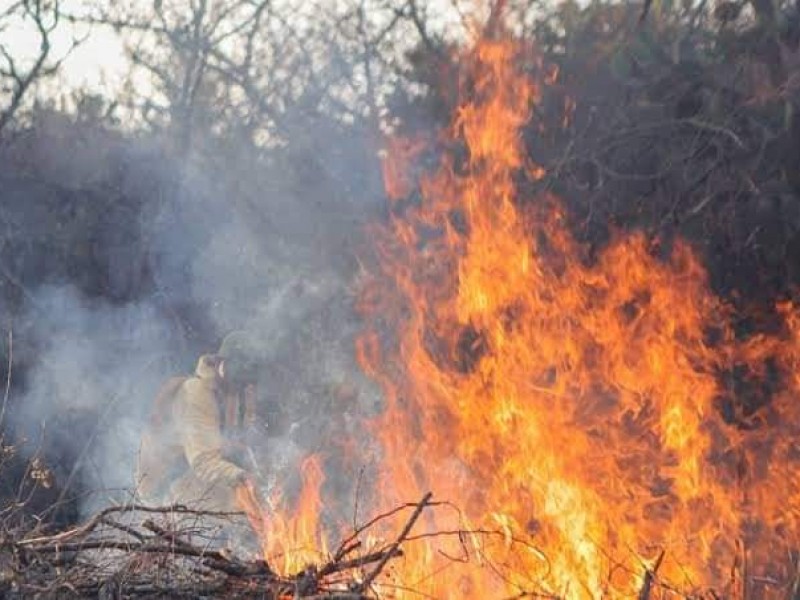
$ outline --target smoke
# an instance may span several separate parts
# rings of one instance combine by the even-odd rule
[[[359,388],[357,410],[369,411],[379,399],[355,364],[353,343],[361,325],[353,309],[358,248],[365,222],[375,217],[382,197],[375,151],[366,134],[352,137],[346,151],[338,139],[278,157],[269,167],[243,173],[211,172],[190,161],[183,164],[153,160],[159,153],[134,141],[97,167],[114,173],[115,194],[101,210],[78,191],[69,196],[82,209],[53,222],[27,220],[29,246],[17,244],[10,250],[26,274],[26,295],[14,319],[15,337],[28,349],[24,388],[13,395],[13,425],[33,449],[41,448],[66,494],[87,494],[80,504],[84,516],[109,502],[123,500],[132,494],[137,451],[154,395],[167,376],[192,373],[198,355],[212,351],[230,329],[247,329],[264,341],[267,359],[262,376],[260,418],[268,427],[263,451],[266,468],[292,469],[299,457],[311,451],[325,451],[324,431],[334,389],[344,384]],[[63,189],[54,194],[19,194],[15,205],[18,216],[47,210],[47,204],[64,208]],[[85,186],[85,178],[71,172],[93,169],[81,155],[65,153],[56,166],[39,176],[59,180],[62,171]],[[54,258],[63,248],[41,249],[57,230],[68,231],[62,243],[68,248],[89,247],[89,259],[80,254]],[[67,265],[36,276],[37,254]],[[115,162],[116,170],[103,163]]]
[[[14,413],[18,426],[37,447],[43,448],[64,489],[93,490],[87,509],[110,498],[117,499],[133,486],[133,464],[149,402],[157,388],[159,380],[168,374],[177,351],[169,324],[158,314],[158,310],[150,301],[116,307],[102,300],[88,300],[72,286],[43,286],[35,294],[35,306],[26,317],[34,325],[27,333],[27,341],[38,347],[37,360],[28,375],[28,388],[22,397],[13,399],[18,404]]]

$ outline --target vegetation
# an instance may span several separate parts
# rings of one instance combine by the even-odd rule
[[[337,302],[313,304],[331,311],[322,332],[274,336],[285,346],[291,370],[274,373],[271,418],[278,429],[309,414],[338,415],[334,403],[282,403],[310,359],[306,350],[331,328],[357,327],[354,318],[337,319],[353,299],[341,291],[357,282],[363,225],[385,215],[379,154],[388,135],[430,132],[447,123],[455,108],[455,88],[464,72],[453,48],[473,34],[473,20],[458,1],[435,10],[420,0],[343,0],[335,3],[256,0],[157,0],[151,3],[68,3],[55,0],[10,0],[0,5],[0,316],[4,343],[0,363],[3,394],[0,496],[14,517],[13,528],[36,524],[42,534],[75,520],[91,466],[74,442],[76,431],[92,433],[104,408],[96,405],[60,409],[38,446],[22,451],[31,426],[15,400],[29,393],[50,340],[35,332],[53,307],[42,300],[42,290],[68,285],[87,306],[149,306],[168,324],[176,340],[163,371],[185,368],[243,314],[272,315],[263,298],[325,298],[329,279]],[[526,183],[563,198],[574,233],[596,251],[620,229],[643,229],[657,254],[678,237],[689,239],[704,257],[715,290],[743,312],[737,333],[744,338],[773,326],[775,301],[794,297],[800,280],[800,3],[772,1],[647,0],[645,4],[605,0],[549,3],[511,0],[497,3],[478,19],[485,35],[512,35],[532,46],[525,66],[544,83],[524,138],[531,157],[545,170],[544,178]],[[113,90],[63,88],[61,78],[78,50],[100,34],[117,36],[124,48],[123,83]],[[20,27],[28,32],[36,52],[18,56]],[[313,283],[311,292],[294,284],[297,272]],[[746,376],[732,384],[755,385]]]

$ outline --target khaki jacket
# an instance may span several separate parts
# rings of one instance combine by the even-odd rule
[[[159,396],[151,423],[142,439],[138,470],[139,491],[145,499],[157,502],[166,500],[190,503],[193,498],[182,498],[191,490],[197,492],[204,488],[232,491],[246,473],[237,454],[242,454],[244,432],[253,424],[255,415],[255,394],[252,388],[237,394],[227,391],[218,373],[219,358],[214,355],[203,355],[198,361],[194,376],[172,381]]]

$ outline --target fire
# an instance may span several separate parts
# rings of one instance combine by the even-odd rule
[[[769,335],[737,336],[734,309],[712,293],[704,266],[689,245],[679,240],[664,248],[640,235],[619,233],[595,256],[571,237],[564,208],[554,196],[529,192],[544,171],[528,157],[520,132],[529,125],[541,90],[530,74],[532,50],[511,42],[483,39],[464,56],[463,101],[441,143],[446,152],[437,170],[420,181],[418,198],[410,168],[423,147],[419,140],[393,140],[383,166],[392,213],[389,223],[374,227],[376,260],[358,304],[369,326],[356,345],[361,368],[382,386],[386,410],[367,427],[381,445],[372,508],[378,514],[432,492],[443,502],[427,513],[404,545],[404,557],[373,586],[384,597],[480,598],[540,595],[573,598],[681,598],[685,597],[784,598],[797,581],[800,546],[800,402],[800,312],[789,302],[775,308],[781,322]],[[304,462],[305,489],[294,510],[270,510],[264,518],[254,502],[242,499],[263,539],[266,558],[289,573],[319,560],[320,528],[322,472],[318,456]],[[382,523],[384,530],[364,532],[365,552],[395,538],[403,523]]]
[[[415,183],[412,176],[413,165],[416,158],[425,148],[426,142],[421,136],[414,139],[395,137],[388,140],[386,151],[381,165],[386,194],[390,199],[395,200],[401,199],[409,195],[414,189]]]
[[[521,68],[532,52],[509,41],[481,40],[463,60],[469,65],[460,105],[443,146],[465,151],[444,156],[437,171],[420,182],[420,199],[395,204],[390,224],[376,228],[378,268],[362,296],[361,308],[370,326],[357,345],[361,366],[383,386],[387,410],[371,427],[383,446],[377,497],[384,507],[418,498],[429,489],[461,510],[437,510],[426,522],[428,535],[408,544],[398,574],[386,580],[382,591],[403,598],[395,584],[438,598],[487,598],[535,592],[570,597],[636,597],[648,585],[650,598],[676,598],[713,589],[727,597],[786,597],[786,586],[795,576],[800,527],[798,362],[800,315],[791,304],[778,308],[785,322],[776,335],[737,339],[732,309],[710,291],[706,270],[686,242],[661,249],[638,234],[618,235],[594,258],[571,237],[559,200],[547,195],[532,196],[521,182],[538,180],[543,172],[527,155],[520,135],[541,90]],[[780,380],[784,388],[755,410],[730,391],[735,374]],[[397,198],[410,188],[402,175],[415,142],[393,143],[384,170],[389,198]],[[391,165],[392,148],[401,150]]]
[[[237,489],[236,500],[239,507],[246,515],[261,544],[263,558],[270,567],[284,574],[297,574],[311,564],[317,564],[328,555],[328,546],[320,526],[320,519],[322,504],[320,495],[324,478],[319,456],[311,455],[301,463],[302,489],[300,496],[290,507],[286,506],[279,495],[275,494],[269,499],[262,499],[255,486],[251,482]]]

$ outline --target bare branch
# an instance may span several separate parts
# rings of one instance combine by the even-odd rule
[[[13,119],[23,105],[28,94],[37,81],[53,75],[59,70],[63,62],[86,38],[73,38],[71,46],[58,58],[51,62],[52,38],[62,23],[63,14],[59,0],[49,3],[42,0],[23,0],[11,4],[0,16],[0,30],[6,27],[3,22],[15,21],[32,24],[38,36],[39,50],[32,64],[25,70],[14,57],[11,49],[6,45],[0,45],[0,55],[5,63],[0,68],[0,88],[10,89],[10,97],[6,105],[0,108],[0,135]]]

